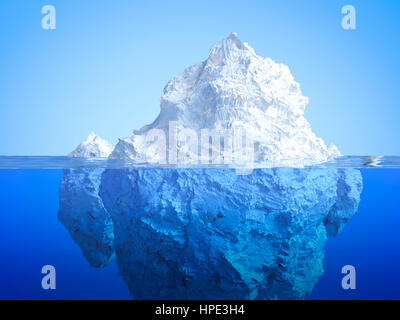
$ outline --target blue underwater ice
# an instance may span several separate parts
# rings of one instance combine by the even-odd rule
[[[79,245],[91,265],[95,267],[105,266],[116,255],[119,270],[132,296],[137,299],[300,299],[310,294],[318,278],[322,273],[323,249],[328,235],[334,236],[357,210],[362,186],[361,172],[354,169],[257,169],[248,175],[238,175],[234,169],[136,168],[121,170],[84,169],[65,170],[60,190],[60,204],[59,219],[70,232],[71,236]]]
[[[253,299],[398,298],[397,288],[400,282],[397,271],[400,264],[399,253],[397,201],[400,173],[398,169],[285,169],[255,169],[250,175],[239,175],[232,169],[189,169],[155,168],[109,169],[84,168],[59,170],[0,170],[0,205],[3,219],[0,247],[2,259],[0,269],[1,283],[0,298],[79,299],[128,298],[143,299]],[[46,264],[55,265],[57,272],[57,289],[52,291],[41,290],[41,267]],[[353,264],[357,271],[357,290],[341,289],[341,266]]]

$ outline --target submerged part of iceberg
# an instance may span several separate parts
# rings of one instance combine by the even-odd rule
[[[304,116],[304,111],[309,100],[302,95],[299,84],[295,81],[286,65],[275,63],[272,59],[259,57],[248,44],[240,41],[235,33],[213,47],[210,52],[208,59],[188,68],[167,83],[160,103],[161,113],[154,122],[135,132],[133,136],[122,139],[121,138],[110,157],[132,159],[141,162],[159,162],[165,149],[157,147],[158,140],[147,140],[143,137],[153,129],[162,130],[166,136],[166,142],[170,143],[170,123],[174,122],[183,132],[188,128],[193,129],[198,135],[202,129],[233,133],[245,132],[247,137],[254,142],[255,156],[254,161],[257,168],[264,164],[285,162],[285,166],[290,165],[290,161],[294,161],[296,167],[301,162],[310,164],[322,162],[341,155],[335,145],[328,146],[312,132],[310,125]],[[187,135],[177,142],[178,153],[182,152],[187,153]],[[197,159],[197,154],[188,154],[185,158]]]
[[[100,191],[101,198],[114,223],[115,247],[118,268],[134,299],[302,299],[310,293],[323,271],[322,263],[327,236],[335,236],[358,208],[362,186],[362,178],[360,172],[354,169],[283,169],[255,169],[251,175],[238,176],[233,169],[187,169],[138,168],[119,170],[107,170],[103,173]]]
[[[114,255],[114,233],[113,222],[110,215],[104,207],[102,200],[99,195],[100,180],[104,169],[65,169],[64,174],[59,193],[59,197],[60,209],[58,215],[59,220],[69,232],[72,238],[80,247],[85,257],[93,267],[105,267]]]
[[[95,267],[101,267],[107,265],[110,260],[114,255],[114,237],[113,222],[110,215],[104,207],[99,191],[103,169],[90,169],[65,169],[63,179],[60,186],[59,197],[60,209],[58,215],[60,221],[69,232],[72,238],[80,247],[84,255],[91,265]],[[112,145],[94,134],[92,132],[86,141],[80,144],[70,155],[76,157],[108,157],[112,150]]]

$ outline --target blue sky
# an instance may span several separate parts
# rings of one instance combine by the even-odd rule
[[[115,144],[118,138],[130,135],[133,130],[153,121],[159,111],[159,102],[162,90],[168,80],[188,66],[206,59],[210,48],[234,30],[241,40],[249,43],[259,55],[266,56],[289,66],[295,78],[300,84],[303,92],[311,101],[305,112],[314,132],[328,143],[334,142],[344,154],[361,155],[400,155],[400,60],[400,2],[395,0],[301,1],[178,1],[88,0],[84,1],[36,0],[0,0],[0,155],[62,155],[68,153],[92,131]],[[41,25],[41,8],[47,4],[54,5],[57,11],[57,30],[42,30]],[[357,30],[341,29],[341,7],[350,3],[356,8]]]

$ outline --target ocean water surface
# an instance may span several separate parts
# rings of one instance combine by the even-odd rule
[[[349,157],[317,167],[298,169],[281,168],[257,169],[246,175],[239,175],[231,168],[149,168],[144,165],[133,168],[131,164],[96,160],[37,157],[0,157],[0,210],[2,219],[0,237],[0,299],[141,299],[242,298],[256,299],[273,298],[340,299],[399,299],[400,275],[399,201],[400,191],[399,159],[395,157]],[[43,265],[53,265],[56,270],[56,290],[44,290],[41,285]],[[341,283],[344,275],[340,271],[344,265],[353,265],[356,271],[356,290],[343,290]]]

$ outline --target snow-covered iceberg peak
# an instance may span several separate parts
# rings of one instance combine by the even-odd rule
[[[92,132],[85,141],[78,145],[76,149],[67,156],[74,157],[83,157],[87,158],[100,157],[106,158],[110,155],[114,148],[110,143],[98,136]]]
[[[247,56],[252,57],[257,57],[252,48],[246,45],[239,40],[236,33],[232,32],[229,36],[216,45],[210,50],[210,54],[208,60],[206,60],[210,63],[223,65],[221,64],[228,63],[228,61],[232,61],[233,63],[236,59]],[[236,64],[238,61],[235,62]]]
[[[220,132],[228,130],[232,132],[245,131],[246,135],[254,142],[255,163],[261,165],[265,163],[292,160],[318,163],[340,155],[335,145],[328,146],[312,132],[310,125],[304,116],[304,111],[309,100],[302,95],[299,84],[295,81],[287,65],[275,63],[272,59],[259,57],[248,44],[240,41],[236,33],[231,33],[228,37],[213,47],[207,59],[186,69],[167,83],[160,104],[161,110],[159,115],[153,123],[135,132],[133,136],[120,140],[111,157],[153,161],[146,154],[146,150],[152,149],[154,143],[141,138],[152,129],[160,129],[165,132],[166,141],[170,142],[169,135],[170,122],[174,122],[180,127],[193,129],[200,135],[201,129],[212,129]],[[177,142],[178,151],[185,144]]]

